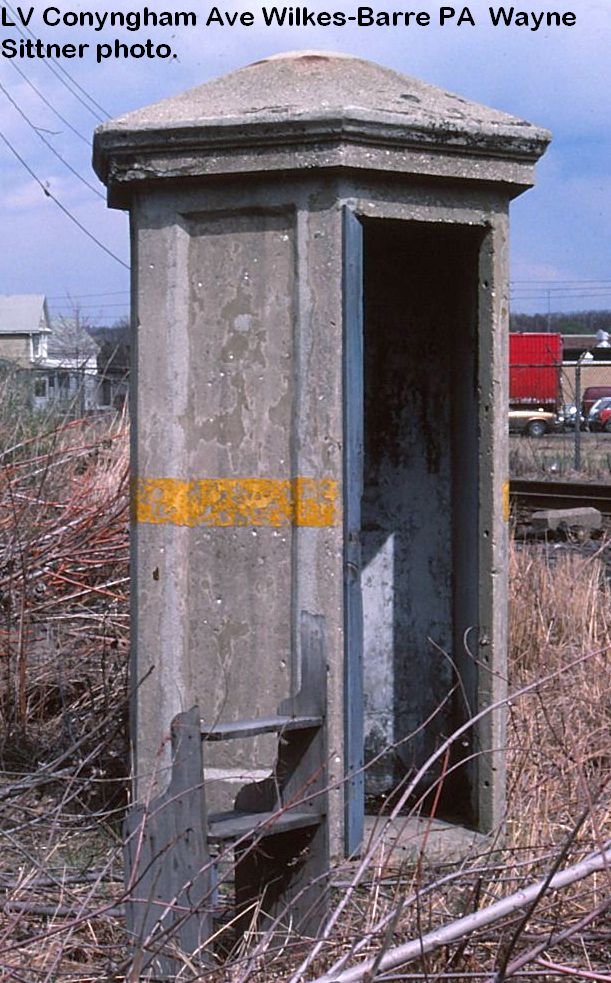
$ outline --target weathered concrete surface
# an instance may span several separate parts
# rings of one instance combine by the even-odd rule
[[[533,182],[532,168],[549,141],[549,133],[525,121],[475,103],[366,60],[323,52],[297,52],[268,58],[166,100],[103,124],[95,133],[94,168],[108,187],[111,203],[125,206],[134,187],[154,180],[227,173],[342,168],[436,176],[454,180],[505,182],[525,189]]]
[[[532,514],[531,523],[534,530],[539,532],[578,528],[584,530],[599,530],[602,526],[602,514],[595,507],[580,507],[576,508],[540,510]]]
[[[362,642],[345,630],[347,538],[344,522],[349,487],[364,486],[361,528],[367,730],[370,753],[400,741],[391,757],[403,773],[422,768],[430,752],[471,715],[504,698],[506,627],[506,520],[502,506],[506,481],[507,214],[509,201],[532,183],[534,164],[548,143],[548,132],[360,59],[304,52],[265,60],[179,96],[105,124],[95,134],[94,163],[114,207],[130,207],[133,250],[133,659],[134,703],[132,722],[139,797],[167,760],[167,732],[174,715],[198,702],[208,719],[269,714],[300,685],[299,620],[304,611],[323,621],[328,653],[328,751],[330,852],[343,852],[346,715],[356,700],[351,658]],[[495,710],[464,734],[446,764],[468,821],[486,831],[502,822],[504,797],[504,714]],[[269,772],[275,752],[270,740],[207,762],[216,777]],[[357,401],[347,379],[365,381],[365,413],[351,437],[366,448],[358,475],[345,472],[348,410]],[[352,318],[363,322],[364,356],[352,376],[347,372],[348,293]],[[362,243],[342,266],[347,237],[342,212],[360,229]],[[393,766],[381,758],[370,790],[386,791]],[[348,267],[363,274],[365,294],[347,274]],[[429,787],[439,775],[439,762],[425,778]]]
[[[341,506],[338,478],[341,473],[341,367],[335,355],[342,342],[338,293],[310,281],[309,267],[326,269],[339,281],[342,272],[330,244],[337,239],[337,214],[325,208],[309,210],[313,195],[287,183],[276,208],[267,191],[223,190],[221,220],[208,195],[195,190],[175,196],[155,195],[140,203],[135,224],[139,257],[133,435],[135,621],[134,673],[142,680],[132,720],[142,795],[157,764],[168,713],[196,701],[208,721],[273,714],[281,701],[300,687],[297,617],[301,610],[323,614],[335,651],[342,607],[342,583],[327,557],[341,555]],[[237,774],[251,780],[272,768],[276,753],[275,739],[269,736],[228,746],[211,747],[206,757],[214,779],[212,807],[228,807]],[[341,706],[341,663],[331,675],[335,706]],[[341,708],[333,737],[332,747],[341,747]],[[329,192],[321,187],[316,200],[325,205]]]
[[[366,816],[364,845],[366,849],[370,843],[379,838],[380,842],[374,863],[377,869],[388,871],[409,868],[422,861],[431,866],[456,863],[471,857],[487,853],[493,844],[490,837],[461,826],[426,817],[399,817],[393,821],[375,816]]]
[[[469,134],[474,145],[515,155],[518,148],[537,159],[546,141],[546,132],[521,119],[464,98],[370,61],[335,52],[296,51],[269,57],[160,102],[116,118],[100,128],[99,133],[127,132],[131,143],[141,129],[191,130],[205,126],[214,120],[222,120],[225,127],[280,122],[294,125],[309,119],[326,118],[336,124],[341,119],[379,120],[386,138],[393,124],[413,133],[413,139],[437,144],[445,150],[451,146],[453,137]]]

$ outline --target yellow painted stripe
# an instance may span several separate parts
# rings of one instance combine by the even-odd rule
[[[509,480],[505,480],[503,483],[502,494],[502,511],[504,520],[508,521],[510,517],[510,487]]]
[[[291,525],[298,526],[323,527],[336,525],[338,513],[338,486],[335,480],[298,477],[292,479],[252,478],[229,479],[225,478],[211,478],[188,480],[169,478],[141,478],[135,479],[133,489],[133,513],[136,521],[140,523],[177,525],[190,527],[201,526],[225,527],[238,526],[261,526],[278,527]]]

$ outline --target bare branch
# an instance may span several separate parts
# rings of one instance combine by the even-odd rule
[[[455,942],[476,931],[489,926],[532,903],[546,886],[550,892],[561,890],[604,869],[611,860],[611,844],[607,844],[604,851],[595,854],[555,875],[547,885],[547,879],[543,879],[508,896],[489,906],[450,923],[419,938],[392,949],[384,956],[378,968],[378,972],[390,970],[406,964],[438,948]],[[376,959],[369,959],[360,965],[339,974],[325,975],[316,978],[310,983],[361,983],[375,964]]]

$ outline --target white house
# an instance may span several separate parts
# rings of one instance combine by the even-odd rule
[[[95,409],[98,404],[98,374],[97,357],[100,349],[97,343],[82,325],[78,317],[68,317],[61,316],[52,318],[46,356],[38,366],[38,390],[45,386],[45,392],[39,391],[36,396],[36,400],[40,406],[42,401],[71,405],[80,412]]]
[[[32,400],[35,407],[40,409],[57,404],[71,412],[80,413],[97,408],[98,402],[98,373],[97,358],[100,347],[83,326],[78,317],[55,317],[50,319],[44,294],[0,296],[0,361],[17,366],[19,370],[29,369],[32,373]]]

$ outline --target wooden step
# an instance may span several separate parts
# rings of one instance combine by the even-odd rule
[[[289,809],[281,813],[273,812],[247,813],[234,811],[212,814],[208,816],[209,826],[208,838],[214,840],[228,840],[240,838],[251,833],[257,838],[271,836],[294,830],[318,826],[323,821],[323,816],[314,812],[300,811]]]
[[[322,716],[300,715],[298,716],[272,716],[264,718],[238,720],[230,722],[220,722],[208,727],[202,722],[202,738],[206,741],[222,741],[241,738],[247,738],[269,733],[282,733],[291,731],[320,728],[323,722]]]

